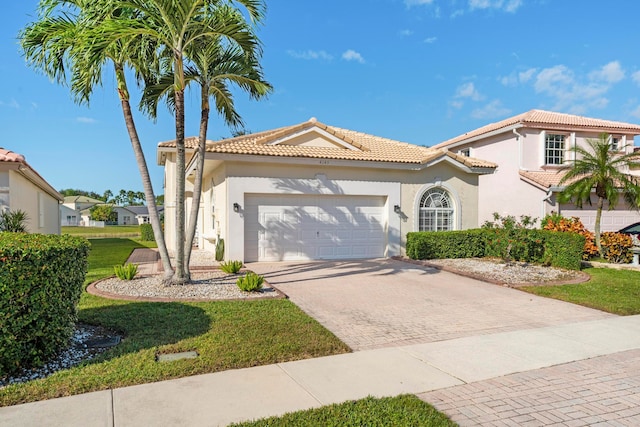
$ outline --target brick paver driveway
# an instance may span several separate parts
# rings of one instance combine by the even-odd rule
[[[602,318],[613,315],[591,309],[555,300],[539,297],[516,290],[392,259],[348,261],[281,263],[249,263],[248,268],[265,276],[270,283],[288,295],[292,301],[334,333],[354,350],[358,350],[437,341],[482,334],[533,328]]]

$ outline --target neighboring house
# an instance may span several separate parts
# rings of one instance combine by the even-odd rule
[[[148,206],[128,206],[127,209],[134,213],[137,223],[139,224],[150,223],[149,216]],[[164,206],[157,206],[158,214],[161,218],[164,213]]]
[[[82,220],[80,212],[65,205],[61,203],[60,208],[60,217],[62,226],[80,226]]]
[[[97,204],[104,204],[104,201],[84,196],[73,195],[75,196],[65,196],[63,204],[71,209],[75,210],[79,212],[92,207]]]
[[[553,211],[568,217],[578,216],[587,228],[593,230],[595,222],[595,193],[592,199],[594,205],[584,204],[581,210],[574,205],[558,203],[557,197],[564,187],[559,184],[564,173],[560,168],[575,159],[575,153],[570,150],[572,146],[585,146],[587,138],[597,139],[602,132],[610,134],[611,154],[615,155],[634,150],[634,135],[640,135],[640,125],[537,110],[530,111],[480,128],[434,146],[460,155],[478,157],[498,164],[495,174],[481,176],[479,188],[479,221],[491,220],[494,212],[504,215],[527,215],[540,219]],[[612,210],[604,210],[602,220],[602,231],[614,231],[640,220],[639,213],[621,202]],[[625,171],[637,175],[640,171]]]
[[[138,223],[136,217],[136,213],[131,210],[130,207],[126,207],[110,204],[108,204],[112,207],[116,214],[117,218],[114,225],[134,225]],[[88,208],[81,211],[82,223],[85,225],[90,224],[91,218],[91,208]],[[93,206],[108,205],[101,201]]]
[[[60,216],[59,203],[63,201],[62,195],[57,191],[25,161],[24,156],[0,147],[0,209],[13,211],[20,210],[25,211],[28,217],[27,231],[31,233],[54,234],[60,234]]]
[[[481,160],[326,125],[313,119],[299,124],[215,142],[207,141],[202,198],[199,217],[197,245],[205,250],[213,251],[218,237],[225,239],[225,259],[251,261],[369,258],[395,256],[403,253],[407,232],[422,230],[454,230],[478,227],[478,177],[495,171],[495,164]],[[175,140],[158,145],[158,164],[165,166],[165,234],[169,248],[175,248],[175,202],[176,198],[175,177]],[[194,171],[193,153],[198,138],[186,138],[188,157],[186,199],[187,216],[190,208]]]

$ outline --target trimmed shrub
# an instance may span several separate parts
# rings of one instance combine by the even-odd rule
[[[0,233],[0,375],[11,373],[23,368],[40,366],[66,346],[72,336],[77,318],[76,308],[80,298],[87,269],[87,261],[90,245],[85,238],[67,235],[59,236],[55,235]]]
[[[141,239],[143,241],[153,241],[156,239],[155,238],[152,226],[150,223],[144,223],[140,225],[140,229]]]
[[[138,268],[138,264],[128,263],[124,265],[118,265],[114,266],[114,271],[117,277],[121,280],[125,280],[129,281],[134,279],[137,273]]]
[[[542,231],[545,243],[544,253],[541,262],[551,266],[573,270],[580,270],[582,257],[585,243],[585,238],[582,234],[550,231]]]
[[[229,261],[221,263],[220,266],[221,270],[226,273],[232,274],[236,274],[240,271],[243,266],[243,265],[242,261],[235,260],[237,261]]]
[[[242,277],[238,278],[236,282],[239,289],[245,292],[250,292],[257,291],[261,289],[264,282],[264,277],[253,272],[249,272]]]
[[[483,230],[468,230],[464,231],[436,232],[411,232],[407,234],[407,244],[406,248],[407,256],[413,259],[465,258],[480,257],[484,256],[485,250],[485,238]]]
[[[225,249],[224,239],[218,238],[215,249],[215,260],[219,262],[223,260],[224,259],[224,255]]]
[[[595,238],[593,233],[586,229],[578,217],[566,218],[561,215],[553,212],[551,215],[547,215],[542,221],[543,229],[548,231],[569,232],[580,234],[585,238],[582,259],[587,260],[600,255],[595,244]]]

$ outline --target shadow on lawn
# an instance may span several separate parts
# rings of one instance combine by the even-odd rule
[[[134,353],[142,350],[176,343],[185,339],[201,335],[209,331],[211,320],[203,309],[190,305],[176,302],[165,303],[149,302],[131,302],[129,303],[82,309],[78,312],[79,321],[88,324],[99,325],[117,332],[123,337],[122,342],[95,360],[96,363],[128,353]]]

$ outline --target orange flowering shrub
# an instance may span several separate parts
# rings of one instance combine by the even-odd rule
[[[563,217],[557,214],[552,214],[544,218],[543,223],[543,229],[545,230],[563,232],[571,232],[579,234],[585,237],[585,242],[583,255],[583,259],[586,260],[598,256],[598,251],[595,242],[595,238],[594,234],[585,228],[580,219],[576,217],[568,218]]]

